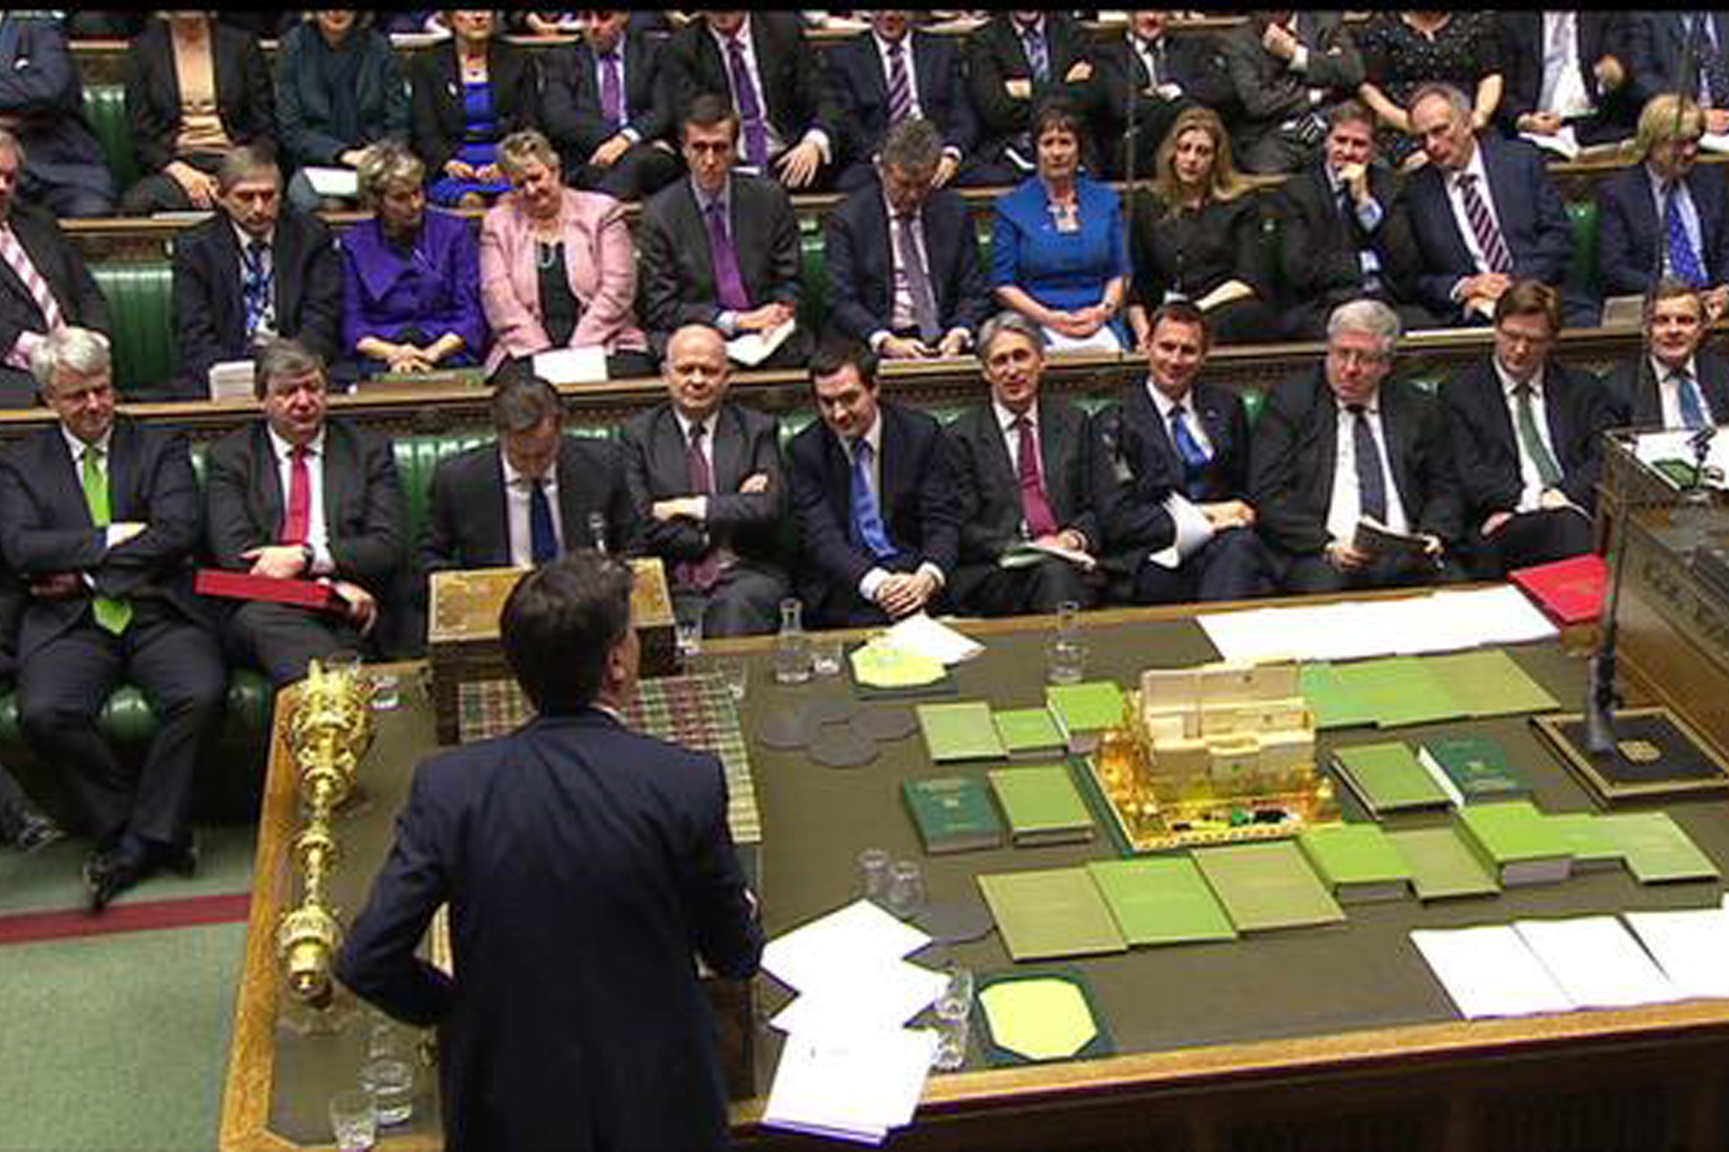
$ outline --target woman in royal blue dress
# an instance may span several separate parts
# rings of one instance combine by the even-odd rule
[[[496,163],[497,143],[515,131],[538,126],[538,80],[534,60],[527,52],[497,38],[495,12],[458,10],[446,16],[453,33],[449,41],[420,51],[411,63],[412,97],[411,136],[413,148],[433,177],[427,192],[434,204],[480,208],[511,187]]]

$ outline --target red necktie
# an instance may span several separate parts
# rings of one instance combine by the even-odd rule
[[[703,593],[710,592],[718,581],[730,555],[724,546],[713,543],[711,535],[711,548],[700,560],[680,562],[675,568],[675,578]],[[702,447],[706,427],[699,424],[692,427],[687,445],[687,479],[694,495],[712,494],[714,490],[712,471]]]
[[[294,447],[291,453],[291,486],[283,526],[281,543],[295,545],[306,543],[310,527],[311,499],[311,481],[308,460],[310,449],[303,447]]]
[[[1019,432],[1018,467],[1024,518],[1030,535],[1035,539],[1057,533],[1058,527],[1044,490],[1040,475],[1037,444],[1032,423],[1027,417],[1021,416],[1015,422]]]

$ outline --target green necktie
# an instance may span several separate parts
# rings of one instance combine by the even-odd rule
[[[106,473],[100,461],[101,449],[89,444],[83,451],[82,472],[82,485],[94,526],[104,529],[112,521]],[[93,612],[98,625],[115,635],[121,634],[132,620],[132,605],[126,600],[97,596],[93,602]]]
[[[1561,470],[1540,435],[1530,387],[1525,383],[1519,383],[1514,388],[1516,404],[1517,430],[1522,449],[1532,460],[1544,488],[1555,488],[1561,480]]]

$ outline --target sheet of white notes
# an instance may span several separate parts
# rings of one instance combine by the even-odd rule
[[[889,1129],[910,1123],[923,1089],[936,1043],[936,1032],[928,1030],[882,1029],[843,1035],[787,1036],[762,1118],[763,1125],[862,1143],[881,1144]]]
[[[1554,920],[1525,919],[1513,922],[1515,930],[1575,1005],[1582,1008],[1628,1007],[1672,1001],[1679,997],[1673,986],[1616,915],[1603,915]]]
[[[1729,997],[1729,907],[1713,907],[1705,909],[1623,913],[1624,918],[1647,950],[1655,959],[1679,994],[1686,997]]]
[[[1575,1006],[1511,925],[1493,925],[1452,930],[1415,930],[1409,935],[1462,1016],[1471,1019],[1569,1011]]]
[[[891,961],[872,971],[869,980],[807,988],[794,1001],[768,1021],[771,1026],[785,1032],[844,1034],[864,1028],[903,1024],[930,1005],[943,990],[947,981],[945,974],[902,961]]]
[[[949,666],[971,659],[984,651],[984,646],[962,633],[930,617],[922,611],[902,619],[887,630],[886,635],[890,643],[903,651],[920,654]]]
[[[882,968],[929,944],[931,937],[890,914],[871,901],[863,899],[811,921],[769,942],[763,952],[762,968],[795,991],[808,991],[820,985],[845,985],[854,973],[867,972],[874,979]]]

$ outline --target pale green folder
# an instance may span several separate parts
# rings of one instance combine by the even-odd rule
[[[1006,754],[993,719],[990,705],[980,700],[952,703],[918,705],[915,710],[932,762],[1004,758]]]
[[[1450,824],[1445,826],[1389,831],[1387,837],[1411,869],[1413,889],[1422,901],[1498,894],[1501,886],[1488,868],[1462,839],[1454,826]]]
[[[1481,649],[1423,657],[1430,671],[1440,680],[1455,700],[1473,717],[1487,717],[1559,710],[1560,704],[1507,653],[1498,649]]]
[[[1328,729],[1374,724],[1375,713],[1366,700],[1348,689],[1338,675],[1337,665],[1323,661],[1310,661],[1302,664],[1299,669],[1300,689],[1310,710],[1314,715],[1317,728]]]
[[[978,884],[1011,957],[1017,961],[1066,957],[1126,951],[1128,946],[1089,871],[1083,867],[979,875]]]
[[[1088,862],[1087,867],[1104,898],[1122,934],[1130,946],[1171,944],[1236,939],[1237,932],[1191,858],[1177,856]]]
[[[1383,728],[1456,719],[1467,715],[1466,709],[1428,668],[1423,659],[1415,656],[1396,656],[1334,665],[1342,686],[1374,712],[1376,724]]]
[[[1641,884],[1693,880],[1715,880],[1720,876],[1717,867],[1668,813],[1658,810],[1605,814],[1598,818],[1610,842],[1621,848],[1629,869]]]
[[[1346,916],[1293,841],[1284,840],[1252,843],[1198,850],[1193,853],[1196,864],[1239,932],[1243,933],[1342,922]]]

